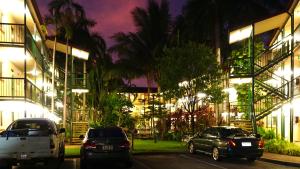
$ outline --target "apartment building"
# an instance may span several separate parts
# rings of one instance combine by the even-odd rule
[[[5,129],[12,121],[20,118],[43,117],[51,119],[59,123],[62,119],[61,115],[63,104],[63,100],[57,96],[62,95],[62,91],[64,78],[64,69],[55,66],[53,70],[52,57],[53,40],[46,40],[46,29],[43,25],[43,22],[37,6],[35,0],[1,0],[0,3],[0,129]],[[75,97],[78,93],[86,93],[85,87],[77,85],[80,84],[85,85],[85,82],[79,83],[75,85],[76,77],[87,77],[82,75],[74,74],[70,71],[69,77],[74,77],[72,81],[68,86],[68,90],[73,91]],[[83,64],[83,69],[85,69],[85,62],[88,57],[88,53],[77,48],[70,48],[69,53],[72,61],[80,60]],[[57,48],[58,52],[65,52],[65,44],[59,43]],[[52,73],[54,73],[55,83],[54,90],[52,86]],[[54,109],[52,113],[51,107],[52,103],[51,100],[54,96]],[[71,121],[73,117],[68,117]],[[76,106],[81,108],[84,106]],[[69,98],[68,103],[71,103]],[[83,71],[81,73],[87,73]]]
[[[273,130],[282,138],[294,142],[300,142],[300,123],[299,119],[300,115],[300,50],[300,5],[299,0],[294,0],[287,11],[268,18],[255,21],[238,29],[231,31],[229,43],[233,46],[244,46],[245,50],[234,56],[232,55],[229,61],[230,66],[229,79],[230,86],[227,90],[229,94],[230,108],[229,112],[223,112],[223,117],[229,120],[231,124],[243,126],[250,126],[250,130],[256,132],[258,126]],[[263,50],[259,49],[259,43],[269,44]],[[267,43],[266,40],[258,41],[267,36],[271,37],[270,41]]]

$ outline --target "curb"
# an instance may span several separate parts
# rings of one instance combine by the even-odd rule
[[[132,155],[165,155],[180,154],[185,154],[188,153],[184,151],[178,152],[162,152],[156,151],[158,152],[153,151],[155,152],[133,152]],[[80,155],[69,155],[64,157],[67,159],[74,158],[80,158]]]
[[[132,155],[165,155],[180,154],[185,154],[188,153],[184,151],[174,152],[162,152],[156,151],[158,152],[152,151],[154,152],[133,152]]]
[[[257,160],[261,161],[268,162],[281,165],[289,166],[296,167],[300,167],[300,163],[295,163],[291,162],[281,161],[270,159],[265,158],[261,157],[261,158]]]

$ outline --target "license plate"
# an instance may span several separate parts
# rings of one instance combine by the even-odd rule
[[[248,147],[252,146],[251,142],[242,142],[242,146],[244,147]]]
[[[111,145],[104,145],[103,147],[102,145],[102,150],[107,151],[112,151],[113,150],[113,146]]]
[[[23,153],[21,153],[20,156],[19,156],[21,160],[25,160],[29,159],[29,156],[27,154]]]

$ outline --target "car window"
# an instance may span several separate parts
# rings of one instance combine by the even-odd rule
[[[90,129],[88,134],[88,138],[126,138],[126,136],[124,132],[120,129],[116,128],[103,128],[101,129]]]
[[[219,136],[217,135],[219,135],[217,130],[214,128],[210,128],[206,130],[204,137],[208,138],[217,137]]]
[[[11,126],[11,130],[26,129],[34,129],[45,130],[49,130],[49,126],[48,122],[44,121],[30,120],[26,120],[22,121],[17,121]]]
[[[221,130],[221,137],[225,137],[236,136],[248,136],[249,134],[248,132],[243,130],[240,128],[227,128],[229,129],[224,128],[222,129]]]

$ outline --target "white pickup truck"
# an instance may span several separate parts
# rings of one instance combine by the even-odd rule
[[[5,131],[1,132],[0,137],[0,169],[11,169],[13,165],[23,165],[39,163],[43,163],[53,169],[58,167],[60,162],[64,160],[64,136],[65,128],[58,129],[58,126],[52,121],[47,119],[39,118],[29,118],[27,119],[20,119],[13,122]]]

